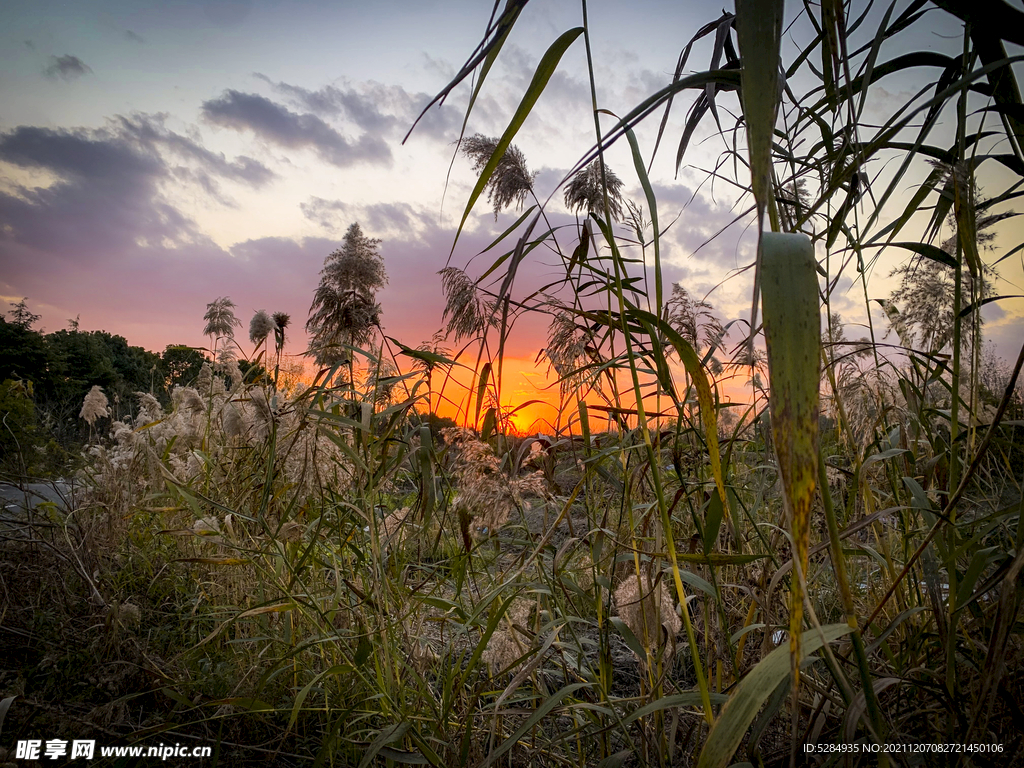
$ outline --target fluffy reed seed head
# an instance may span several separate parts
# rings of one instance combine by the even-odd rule
[[[282,312],[276,312],[272,315],[272,319],[275,325],[275,346],[279,353],[283,349],[285,341],[285,332],[291,321],[291,317],[288,313]]]
[[[218,355],[218,361],[215,365],[216,372],[227,375],[230,379],[232,388],[236,388],[242,381],[244,377],[233,350],[228,347],[224,347]]]
[[[670,657],[675,640],[682,628],[682,621],[676,613],[671,594],[664,581],[660,581],[654,587],[649,576],[638,577],[634,574],[626,578],[615,591],[614,598],[618,614],[644,647],[663,649]]]
[[[276,332],[277,326],[274,320],[265,310],[261,309],[256,312],[250,322],[249,333],[250,341],[258,346],[264,342],[270,334]]]
[[[623,216],[622,205],[622,191],[623,183],[615,173],[605,164],[603,177],[602,174],[601,161],[599,157],[576,173],[566,187],[564,193],[564,201],[567,208],[571,211],[603,217],[605,209],[604,187],[607,182],[608,210],[614,220],[621,220]]]
[[[196,389],[205,395],[209,395],[212,391],[213,387],[213,370],[208,362],[204,362],[198,375],[196,381]]]
[[[695,300],[679,282],[672,286],[671,296],[667,303],[669,311],[668,323],[698,351],[718,346],[726,334],[721,322],[715,315],[713,306],[705,300]]]
[[[375,299],[376,291],[388,283],[383,259],[378,251],[379,239],[366,237],[357,223],[353,223],[346,233],[342,248],[331,253],[325,260],[320,282],[315,292],[306,325],[310,338],[309,354],[313,355],[319,364],[334,365],[349,359],[349,354],[344,345],[362,343],[368,340],[379,326],[382,309]]]
[[[448,428],[441,431],[445,442],[458,450],[458,456],[453,469],[457,482],[457,494],[453,502],[456,509],[468,513],[473,519],[473,532],[479,539],[493,535],[504,526],[513,512],[523,506],[523,494],[543,496],[546,490],[542,472],[537,472],[518,478],[512,478],[501,471],[500,463],[489,445],[481,441],[470,430],[459,428]]]
[[[531,645],[531,640],[515,627],[529,628],[535,604],[529,601],[517,598],[491,636],[481,658],[489,667],[493,674],[508,667],[525,653]]]
[[[219,297],[207,305],[207,311],[203,319],[207,321],[203,331],[203,335],[221,337],[233,337],[234,327],[241,326],[241,322],[235,316],[233,311],[236,305],[227,297]]]
[[[279,330],[284,331],[289,325],[291,321],[291,317],[288,313],[280,312],[276,312],[272,314],[272,319]]]
[[[84,419],[92,428],[98,418],[110,417],[110,411],[108,405],[108,401],[100,386],[94,385],[84,399],[82,408],[80,412],[80,418]]]
[[[442,280],[442,288],[446,298],[443,320],[447,320],[446,335],[453,338],[456,343],[464,338],[472,338],[482,333],[487,327],[495,322],[495,304],[486,298],[477,285],[464,271],[455,267],[446,267],[438,272]]]
[[[583,388],[592,374],[588,369],[591,359],[586,350],[594,345],[593,334],[586,328],[577,324],[574,317],[568,309],[560,308],[555,311],[548,332],[548,338],[544,353],[560,380],[560,390],[563,396],[575,390]]]
[[[231,439],[243,436],[245,432],[245,424],[239,409],[230,402],[224,404],[224,406],[221,412],[222,427],[226,436]]]
[[[205,404],[198,390],[191,387],[179,387],[174,388],[172,395],[172,402],[175,408],[199,412],[205,410]],[[204,362],[204,370],[209,366]]]
[[[500,159],[487,184],[488,200],[493,206],[496,220],[501,211],[514,203],[521,208],[533,187],[536,174],[531,174],[527,168],[525,156],[519,148],[514,145],[509,145]],[[481,172],[490,161],[498,145],[498,139],[477,134],[464,140],[461,147],[463,154],[474,161],[474,170]]]
[[[134,392],[139,402],[139,408],[138,423],[141,425],[147,424],[163,418],[164,414],[159,402],[152,394],[141,392]]]

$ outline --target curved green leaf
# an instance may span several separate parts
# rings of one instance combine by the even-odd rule
[[[1008,299],[1015,299],[1024,298],[1024,295],[1002,295],[996,296],[988,297],[977,302],[970,303],[961,310],[960,317],[964,317],[970,314],[980,307],[992,302]]]
[[[663,297],[660,240],[660,230],[656,197],[648,175],[643,164],[638,143],[632,129],[626,129],[626,135],[630,146],[635,168],[646,198],[651,221],[652,235],[652,240],[654,248],[654,273],[656,284],[656,306],[661,312]]]
[[[478,198],[483,191],[512,141],[525,121],[555,70],[563,54],[579,35],[584,31],[582,27],[576,27],[562,34],[549,48],[542,58],[530,84],[508,126],[502,135],[490,159],[481,172],[477,182],[469,198],[452,247],[453,252],[459,236]]]
[[[697,768],[725,768],[741,742],[751,722],[768,697],[790,673],[789,649],[783,645],[776,648],[757,664],[749,674],[741,680],[713,726],[699,758]],[[825,642],[831,642],[853,631],[847,623],[823,626],[820,631],[813,629],[803,632],[800,643],[808,656],[820,649]]]
[[[899,242],[889,243],[889,245],[906,249],[913,251],[924,257],[953,268],[957,266],[954,258],[940,248],[936,246],[925,243]]]
[[[419,360],[431,367],[436,365],[449,366],[453,366],[457,364],[455,360],[452,360],[445,356],[426,350],[416,349],[406,346],[396,339],[391,337],[387,337],[389,341],[400,348],[400,354]]]
[[[372,743],[359,764],[359,768],[367,768],[374,760],[383,747],[402,738],[411,725],[408,721],[393,724],[384,729]]]
[[[758,206],[759,220],[763,217],[770,191],[772,171],[771,156],[772,139],[777,113],[779,97],[780,43],[783,25],[784,5],[783,0],[736,0],[736,27],[742,63],[742,101],[747,130],[753,193]]]
[[[622,720],[621,725],[625,726],[654,712],[672,707],[695,706],[701,706],[702,699],[700,691],[688,691],[683,693],[666,696],[637,709]],[[723,694],[711,693],[710,697],[713,704],[718,705],[727,702],[729,697]]]
[[[762,233],[761,244],[763,316],[770,383],[770,407],[772,431],[784,493],[783,498],[796,559],[804,575],[807,569],[811,512],[817,477],[820,362],[820,314],[818,285],[813,245],[807,236],[799,234]],[[793,579],[790,606],[790,641],[794,678],[794,684],[798,684],[804,585],[801,579]]]
[[[552,695],[547,697],[538,709],[521,725],[519,729],[502,743],[499,747],[489,754],[486,760],[481,764],[481,768],[486,768],[491,765],[510,749],[544,717],[554,708],[559,705],[564,698],[581,688],[592,685],[586,682],[572,684],[564,687]]]
[[[713,476],[723,505],[723,509],[728,519],[729,511],[717,433],[717,417],[714,398],[709,381],[700,357],[689,342],[685,339],[663,319],[655,316],[651,313],[631,306],[629,311],[632,316],[648,326],[652,336],[656,335],[654,329],[665,337],[675,349],[697,391],[700,414],[705,430],[705,438]]]
[[[494,24],[489,26],[485,36],[485,42],[481,43],[452,80],[428,103],[417,117],[402,142],[404,144],[422,118],[433,105],[441,103],[456,86],[472,74],[476,67],[483,64],[467,109],[463,125],[463,130],[486,76],[528,0],[509,0],[502,14]]]
[[[311,689],[321,681],[325,676],[347,674],[352,672],[352,666],[348,664],[339,664],[331,667],[318,674],[305,686],[300,690],[295,699],[292,709],[292,713],[286,730],[291,730],[295,723],[302,706]]]

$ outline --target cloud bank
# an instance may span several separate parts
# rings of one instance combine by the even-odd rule
[[[227,90],[222,97],[205,101],[202,105],[202,116],[211,124],[243,132],[248,131],[264,141],[289,149],[310,149],[327,162],[339,167],[347,167],[360,162],[383,165],[390,165],[392,159],[391,152],[385,140],[368,132],[354,141],[345,137],[319,117],[311,113],[297,113],[260,95]]]

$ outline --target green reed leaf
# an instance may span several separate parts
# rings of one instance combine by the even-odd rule
[[[562,34],[549,48],[542,58],[530,84],[509,124],[499,140],[490,159],[481,172],[477,182],[469,198],[452,247],[453,252],[459,237],[477,200],[487,185],[505,153],[554,73],[563,54],[583,31],[583,27],[576,27]]]
[[[409,721],[398,723],[394,723],[383,730],[371,744],[360,763],[358,768],[368,768],[374,761],[378,754],[384,746],[399,740],[403,737],[408,730],[411,724]]]
[[[770,191],[772,174],[771,151],[779,98],[780,45],[784,8],[783,0],[736,0],[736,27],[742,63],[742,101],[747,130],[753,193],[758,206],[759,218],[763,217]]]
[[[510,749],[554,708],[561,704],[562,700],[579,689],[592,685],[586,682],[568,685],[546,698],[539,708],[522,724],[518,730],[502,743],[499,747],[489,754],[486,760],[481,764],[481,768],[486,768],[491,765]]]
[[[687,691],[682,693],[665,696],[634,711],[622,720],[622,725],[624,726],[658,711],[673,707],[700,706],[701,702],[701,693],[697,691]],[[710,697],[713,704],[718,705],[726,703],[730,697],[722,694],[712,693]]]
[[[697,768],[725,768],[742,741],[747,730],[760,708],[771,694],[790,673],[788,648],[779,646],[758,663],[748,675],[741,680],[713,726],[699,758]],[[853,631],[849,625],[844,623],[824,626],[820,632],[815,628],[802,633],[801,644],[807,655],[814,653],[826,642],[831,642]]]
[[[773,436],[783,488],[783,499],[795,551],[794,555],[805,575],[807,567],[811,512],[817,476],[820,361],[820,318],[818,286],[813,245],[804,234],[763,233],[761,247],[763,315],[770,383],[770,410]],[[790,642],[795,687],[799,680],[800,634],[802,626],[804,586],[801,579],[793,579],[790,612]]]
[[[717,431],[717,417],[714,398],[710,383],[700,357],[689,342],[685,339],[666,321],[638,308],[630,308],[630,314],[664,336],[675,349],[692,381],[697,392],[700,414],[705,430],[705,438],[713,476],[727,518],[729,514],[729,507],[725,487]]]
[[[493,26],[488,28],[485,39],[450,82],[424,107],[403,139],[403,144],[410,136],[418,123],[432,106],[439,104],[462,82],[473,73],[476,68],[482,64],[480,72],[469,103],[463,125],[463,130],[485,79],[521,12],[529,0],[510,0],[502,13]]]
[[[896,247],[904,248],[915,252],[924,257],[953,268],[957,266],[954,258],[938,247],[925,243],[895,242],[888,245]]]
[[[329,676],[347,675],[351,674],[353,670],[352,666],[347,664],[342,664],[334,665],[314,676],[299,692],[296,696],[293,704],[292,711],[287,728],[290,731],[295,724],[297,720],[303,704],[313,687],[320,683],[323,678]]]

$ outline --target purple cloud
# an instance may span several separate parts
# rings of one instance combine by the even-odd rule
[[[129,118],[120,116],[116,119],[123,133],[153,152],[161,146],[182,159],[195,161],[203,170],[224,178],[256,188],[261,188],[277,177],[275,173],[257,160],[243,155],[229,162],[222,153],[214,153],[192,139],[165,129],[163,125],[165,115],[152,116],[136,113]]]
[[[319,117],[310,113],[298,114],[262,96],[229,90],[222,97],[204,102],[202,108],[204,118],[210,123],[240,131],[250,131],[262,139],[290,149],[310,148],[332,165],[344,167],[360,162],[390,165],[391,153],[386,143],[378,137],[365,133],[355,142],[350,141]]]
[[[76,253],[93,245],[100,251],[117,251],[136,243],[175,243],[208,241],[192,222],[165,199],[159,185],[175,177],[193,178],[217,197],[215,176],[257,187],[266,183],[274,176],[265,166],[246,156],[229,161],[222,155],[210,152],[196,142],[163,129],[157,121],[141,114],[128,118],[117,118],[106,130],[54,129],[24,126],[0,135],[0,159],[19,167],[50,170],[58,179],[48,187],[18,187],[14,193],[0,193],[0,227],[3,239],[58,253]],[[195,168],[170,167],[161,150],[191,162]]]
[[[318,115],[346,118],[364,131],[401,139],[413,124],[423,108],[431,99],[431,95],[424,93],[410,93],[399,85],[386,85],[371,81],[354,85],[345,83],[344,87],[329,85],[313,90],[282,82],[275,82],[265,75],[255,72],[255,77],[267,83],[291,103]],[[414,135],[424,135],[438,140],[449,141],[458,135],[464,114],[455,107],[431,109],[419,124]]]
[[[338,200],[326,200],[315,196],[300,204],[300,209],[306,219],[331,232],[336,232],[343,227],[339,220],[350,211],[350,205]]]

